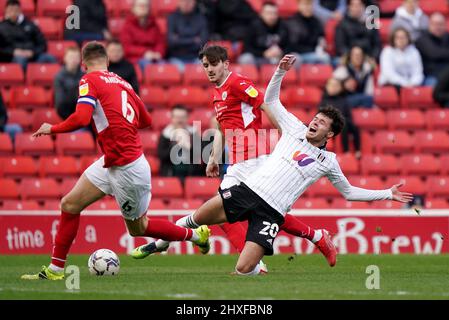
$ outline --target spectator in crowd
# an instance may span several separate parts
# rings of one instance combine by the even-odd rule
[[[277,5],[273,2],[265,2],[262,7],[260,14],[260,19],[256,19],[251,22],[248,32],[247,37],[244,42],[244,52],[239,58],[239,63],[242,64],[267,64],[265,63],[277,64],[284,53],[288,44],[288,29],[284,22],[280,19]]]
[[[342,82],[347,93],[347,100],[350,107],[359,107],[359,106],[371,108],[373,104],[374,84],[374,77],[373,75],[376,64],[372,59],[366,56],[362,48],[355,45],[342,59],[342,64],[333,72],[333,77]]]
[[[333,19],[339,21],[342,19],[346,11],[346,0],[313,0],[314,15],[321,21],[324,26],[328,20]]]
[[[3,100],[2,94],[0,90],[0,132],[5,132],[9,134],[11,138],[12,141],[14,141],[15,135],[23,131],[22,127],[18,124],[12,123],[8,123],[8,116],[5,104]]]
[[[7,0],[5,9],[4,20],[0,22],[0,62],[11,62],[21,64],[25,70],[28,62],[52,63],[57,61],[54,57],[46,53],[47,48],[47,44],[44,36],[38,27],[30,20],[23,15],[19,0]]]
[[[179,0],[178,9],[168,17],[168,32],[167,36],[169,61],[179,66],[180,70],[183,71],[185,63],[198,63],[199,61],[197,57],[198,53],[203,45],[208,41],[208,27],[206,17],[200,12],[196,6],[196,0]]]
[[[436,85],[434,88],[433,92],[433,96],[434,100],[442,106],[448,108],[449,108],[449,66],[447,66],[440,74]]]
[[[424,85],[433,86],[436,84],[440,71],[449,65],[449,35],[447,28],[445,17],[440,13],[437,12],[432,14],[430,18],[428,31],[422,32],[416,43],[416,46],[420,53],[423,61],[425,78]]]
[[[422,10],[419,6],[418,0],[404,0],[402,5],[396,9],[395,15],[390,28],[390,33],[400,27],[406,29],[410,34],[413,43],[415,42],[423,31],[428,29],[429,20]]]
[[[164,58],[166,50],[166,43],[165,39],[156,23],[155,19],[150,12],[150,0],[135,0],[132,9],[132,13],[126,20],[122,29],[120,39],[125,51],[125,57],[132,63],[138,62],[142,70],[144,70],[146,65],[148,64],[160,62]]]
[[[341,134],[343,150],[346,153],[350,151],[349,142],[350,135],[352,135],[354,146],[355,156],[359,159],[361,156],[361,150],[360,148],[361,144],[359,128],[354,123],[352,117],[352,112],[351,108],[348,104],[344,91],[342,82],[334,78],[330,78],[327,82],[324,91],[320,105],[321,106],[331,105],[339,109],[342,113],[345,119],[345,125]]]
[[[330,63],[330,58],[329,54],[325,52],[325,47],[324,30],[321,23],[313,14],[313,0],[298,0],[298,12],[287,21],[289,29],[289,51],[295,55],[297,59],[297,67],[304,63]]]
[[[73,4],[79,8],[80,14],[79,29],[69,29],[65,28],[65,34],[64,36],[66,40],[73,40],[77,42],[81,48],[84,41],[95,40],[99,41],[111,39],[111,35],[108,29],[106,10],[103,0],[74,0]]]
[[[83,73],[80,67],[81,57],[79,47],[68,47],[65,52],[64,57],[64,65],[54,78],[54,98],[56,110],[59,116],[64,120],[68,118],[75,110],[79,93],[79,82],[83,74]]]
[[[375,28],[370,29],[366,27],[365,6],[361,0],[349,0],[348,3],[347,13],[341,22],[337,25],[335,37],[336,56],[340,57],[348,53],[351,48],[355,46],[360,46],[368,56],[378,59],[380,54],[381,46],[380,36],[378,30]]]
[[[211,37],[214,40],[229,40],[235,42],[245,40],[249,31],[248,24],[257,18],[257,14],[251,6],[246,0],[214,0],[208,2],[206,6],[207,8],[207,15]]]
[[[390,43],[382,51],[380,59],[380,73],[378,83],[381,86],[388,85],[392,85],[398,88],[401,87],[407,87],[420,86],[423,82],[424,78],[422,60],[419,52],[411,42],[411,38],[410,35],[406,29],[400,27],[393,32],[390,36]]]
[[[163,176],[175,176],[184,181],[185,177],[195,175],[205,175],[201,170],[201,151],[194,155],[194,149],[193,145],[194,141],[201,141],[200,137],[193,138],[198,134],[194,128],[188,124],[189,112],[185,106],[178,105],[172,108],[171,119],[171,123],[166,127],[162,131],[158,145],[158,156],[160,160],[160,174]]]
[[[139,86],[136,71],[133,65],[129,61],[124,58],[124,50],[122,45],[120,41],[114,39],[107,43],[106,49],[109,61],[109,65],[108,70],[115,73],[131,84],[135,92],[139,94]]]

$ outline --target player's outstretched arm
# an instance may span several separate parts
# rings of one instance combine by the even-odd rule
[[[83,104],[78,104],[75,112],[71,115],[64,121],[58,124],[52,126],[51,124],[46,123],[42,124],[40,128],[36,132],[32,134],[32,137],[36,137],[53,134],[66,132],[70,132],[81,128],[86,126],[90,123],[93,112],[93,107],[89,105]]]
[[[392,193],[392,199],[399,202],[406,203],[411,202],[413,199],[413,194],[399,191],[399,188],[403,186],[403,183],[398,183],[400,184],[393,185],[390,189]]]

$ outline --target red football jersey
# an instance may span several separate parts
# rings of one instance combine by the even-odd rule
[[[98,143],[105,157],[105,163],[104,167],[121,166],[131,163],[142,155],[143,149],[138,131],[140,114],[145,108],[141,100],[134,91],[130,84],[114,73],[106,71],[95,71],[85,75],[80,79],[78,104],[88,104],[94,107],[93,118],[93,126],[98,136]]]
[[[265,132],[262,128],[260,107],[264,100],[263,94],[255,86],[249,79],[239,74],[231,72],[226,80],[219,87],[215,87],[213,102],[216,113],[216,117],[225,136],[226,142],[229,148],[229,163],[233,164],[265,154],[269,153],[268,143]]]

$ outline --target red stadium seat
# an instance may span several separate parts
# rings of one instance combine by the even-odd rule
[[[449,205],[446,199],[440,198],[434,198],[432,199],[426,199],[425,201],[424,208],[427,209],[447,209]]]
[[[395,209],[401,209],[406,208],[406,205],[402,203],[394,201],[388,200],[384,201],[373,201],[372,205],[371,205],[373,209],[388,209],[386,210]]]
[[[322,94],[321,90],[316,87],[311,87],[308,86],[304,87],[293,87],[287,90],[285,100],[285,104],[289,106],[315,110],[320,102]],[[283,101],[282,97],[280,101]]]
[[[255,12],[260,12],[261,9],[263,4],[263,0],[245,0],[248,2]]]
[[[332,200],[332,208],[347,209],[369,209],[371,208],[371,204],[370,202],[360,201],[348,201],[343,198],[337,198]]]
[[[24,80],[24,73],[22,68],[19,64],[13,63],[0,63],[0,87],[7,86],[15,86],[23,84]]]
[[[62,41],[48,41],[47,46],[48,44],[48,53],[52,55],[57,58],[58,62],[62,62],[66,50],[70,47],[78,47],[77,43],[74,41],[68,40],[64,40]]]
[[[4,179],[0,178],[0,199],[4,200],[5,199],[18,199],[20,194],[19,191],[19,187],[17,183],[12,179],[8,179],[8,178]]]
[[[428,191],[428,196],[431,197],[435,197],[435,198],[439,197],[448,199],[449,197],[449,176],[441,176],[437,177],[428,177],[426,186]]]
[[[260,82],[259,76],[259,72],[256,67],[255,65],[235,64],[234,64],[230,66],[230,70],[241,75],[246,77],[256,84]]]
[[[61,186],[60,184],[61,195],[63,196],[68,194],[73,188],[76,184],[79,178],[77,178],[65,177],[62,181]]]
[[[380,175],[385,175],[398,174],[399,170],[398,160],[394,156],[390,155],[368,155],[364,156],[361,162],[362,164],[362,174],[369,175],[373,174]]]
[[[369,109],[358,108],[352,110],[353,117],[354,121],[361,129],[374,130],[385,129],[387,124],[385,112],[381,109],[377,108]]]
[[[86,210],[120,210],[120,209],[115,199],[101,199],[97,201],[96,201],[86,208]]]
[[[167,209],[178,210],[194,210],[199,208],[203,203],[204,202],[198,199],[175,199],[169,202]]]
[[[2,168],[0,169],[3,173],[3,177],[16,178],[20,178],[33,176],[37,176],[38,171],[37,169],[37,165],[33,158],[28,156],[16,156],[12,157],[0,158],[0,164]]]
[[[49,199],[56,199],[60,198],[61,194],[59,184],[53,179],[46,178],[42,179],[26,178],[21,181],[20,187],[20,191],[22,199],[46,200]]]
[[[21,109],[10,109],[12,110],[8,110],[8,123],[11,124],[19,124],[25,132],[31,130],[32,122],[32,115],[31,113]]]
[[[385,14],[392,15],[394,14],[397,8],[403,4],[403,0],[382,0],[384,1],[379,1],[379,3],[380,11]]]
[[[203,131],[211,127],[211,120],[216,117],[215,116],[215,111],[211,108],[197,108],[199,109],[194,109],[190,114],[190,121],[193,125],[193,122],[200,122],[201,126],[201,131]],[[198,126],[194,126],[197,128],[198,130]]]
[[[80,172],[84,172],[87,168],[97,160],[99,159],[99,156],[95,155],[84,155],[80,157]]]
[[[337,155],[337,160],[342,170],[345,175],[354,175],[359,174],[360,168],[359,160],[351,153],[345,153]]]
[[[339,21],[335,19],[330,19],[326,22],[325,26],[325,30],[326,49],[328,53],[332,56],[336,56],[335,41],[335,31]]]
[[[444,110],[438,109],[436,110],[428,110],[426,113],[426,122],[429,130],[435,130],[439,128],[449,128],[449,110]]]
[[[52,156],[50,157],[41,157],[39,162],[40,162],[39,168],[40,174],[43,177],[66,178],[71,176],[74,177],[79,175],[79,172],[77,162],[75,158],[67,156],[62,156],[56,157]]]
[[[8,155],[13,153],[13,145],[10,137],[9,134],[0,132],[0,155]]]
[[[144,78],[145,84],[153,85],[166,86],[170,86],[177,85],[181,83],[181,74],[179,70],[176,65],[170,64],[150,64],[145,67],[144,74]]]
[[[166,201],[165,201],[162,199],[156,199],[152,198],[150,203],[149,206],[149,210],[166,210],[168,207]]]
[[[323,177],[309,187],[305,193],[308,197],[323,197],[327,198],[336,197],[340,197],[341,195],[339,192],[326,177]]]
[[[449,175],[449,155],[442,155],[440,158],[440,164],[441,168],[440,169],[442,174],[445,175]]]
[[[387,86],[383,87],[379,87],[375,88],[374,93],[374,104],[384,109],[396,108],[400,108],[400,102],[398,94],[395,88],[390,86]]]
[[[60,209],[60,201],[58,200],[46,200],[44,203],[43,210],[55,210],[59,211]]]
[[[161,130],[165,128],[171,121],[171,110],[165,109],[157,109],[152,112],[151,117],[152,115],[152,128],[155,130]]]
[[[183,195],[183,189],[181,183],[179,179],[175,177],[156,177],[152,179],[152,190],[151,190],[153,197],[158,198],[172,199],[173,198],[181,198]]]
[[[411,130],[424,129],[426,125],[423,112],[416,110],[391,110],[387,112],[387,120],[388,126],[390,130]]]
[[[191,177],[187,177],[185,181],[185,194],[187,199],[192,199],[196,198],[205,199],[205,200],[211,198],[217,194],[220,183],[220,179],[216,178]]]
[[[16,87],[11,89],[11,103],[13,108],[17,108],[32,109],[36,107],[45,107],[50,108],[52,99],[50,92],[45,90],[43,87],[33,86],[26,86],[24,87]]]
[[[54,153],[54,144],[52,138],[49,136],[42,136],[38,138],[33,138],[30,133],[18,133],[15,138],[15,150],[17,154],[22,155],[50,155]]]
[[[398,154],[402,153],[411,152],[415,147],[413,136],[405,131],[377,131],[374,136],[375,145],[374,146],[377,153],[391,153]]]
[[[117,10],[116,14],[119,16],[124,16],[128,15],[131,11],[132,10],[132,6],[135,0],[125,0],[121,1],[118,1],[116,4],[117,8],[115,9]]]
[[[381,18],[379,19],[380,25],[379,33],[380,35],[382,44],[386,44],[389,42],[390,30],[392,23],[393,19],[389,18]]]
[[[150,109],[163,108],[167,107],[168,98],[167,95],[166,90],[161,87],[153,86],[141,86],[140,89],[139,95],[146,106]]]
[[[92,154],[96,152],[96,146],[92,136],[89,132],[81,132],[77,133],[70,133],[57,135],[56,140],[56,150],[59,155],[77,155]]]
[[[121,17],[116,17],[118,18],[109,18],[108,21],[108,26],[109,30],[114,37],[119,37],[120,35],[125,22],[125,19]],[[105,4],[108,3],[107,1]]]
[[[426,109],[433,108],[437,108],[438,106],[433,100],[432,94],[433,88],[431,87],[416,87],[412,88],[401,88],[401,103],[403,109],[415,108]]]
[[[405,185],[400,189],[405,192],[409,192],[415,195],[425,195],[427,192],[426,186],[423,180],[418,176],[410,176],[404,175],[406,176],[391,176],[387,177],[385,184],[386,189],[387,188],[391,188],[394,184],[395,185],[399,183],[403,183]]]
[[[292,205],[292,209],[328,209],[331,207],[327,200],[323,198],[300,198]]]
[[[38,17],[34,17],[33,21],[39,28],[47,40],[58,40],[62,38],[63,28],[63,24],[61,20],[50,17],[47,17],[42,16]]]
[[[152,1],[151,4],[151,10],[154,15],[157,16],[167,15],[171,13],[177,9],[178,0],[161,0],[157,1]]]
[[[449,134],[444,131],[419,131],[415,136],[416,152],[421,153],[445,153],[449,152]]]
[[[210,83],[205,73],[203,66],[200,64],[186,64],[184,73],[183,78],[183,84],[185,85],[202,86],[206,86],[210,85]]]
[[[32,111],[32,130],[34,131],[38,129],[44,122],[53,124],[61,122],[62,120],[57,113],[55,109],[42,109],[38,110],[39,109]]]
[[[20,210],[18,211],[25,210],[41,210],[40,206],[38,202],[33,200],[26,200],[22,201],[12,200],[6,200],[4,201],[3,202],[3,206],[0,208],[3,210]]]
[[[348,179],[351,184],[352,185],[358,187],[377,190],[385,189],[385,185],[384,184],[379,176],[349,176]]]
[[[430,16],[432,13],[439,12],[446,16],[449,14],[449,5],[447,1],[447,0],[430,0],[425,1],[420,1],[419,5],[420,7],[424,12],[426,14]]]
[[[440,170],[440,163],[438,159],[434,156],[430,154],[411,154],[407,155],[403,155],[400,160],[400,164],[403,174],[413,174],[425,176],[427,175],[438,174]]]
[[[52,87],[56,74],[60,71],[61,67],[59,64],[48,64],[34,63],[30,63],[27,67],[27,71],[26,75],[27,79],[27,83],[30,85],[38,85]]]
[[[143,146],[144,153],[156,154],[160,135],[161,133],[158,131],[142,131],[144,132],[140,132],[141,141]]]
[[[290,17],[291,16],[298,12],[298,5],[297,0],[274,0],[277,5],[279,9],[279,15],[284,18]]]
[[[182,104],[190,108],[207,107],[211,103],[210,94],[201,88],[190,86],[181,86],[179,87],[171,87],[168,92],[168,103],[169,107],[173,107],[173,106],[178,104]]]
[[[55,17],[66,18],[66,9],[67,7],[72,5],[72,0],[38,0],[37,5],[37,14],[40,16],[50,16]]]
[[[159,174],[160,166],[160,160],[156,156],[152,156],[150,155],[146,157],[146,158],[150,166],[151,170],[151,174],[155,176],[156,176]]]
[[[303,64],[299,70],[299,77],[300,85],[305,86],[315,86],[323,88],[325,85],[328,79],[332,77],[333,70],[331,65],[321,64]]]
[[[261,66],[260,71],[260,81],[263,87],[267,86],[275,71],[277,67],[276,65],[266,64],[265,64]],[[297,84],[297,76],[293,69],[292,72],[287,72],[282,82],[284,86],[295,85]],[[311,84],[306,84],[309,85]]]

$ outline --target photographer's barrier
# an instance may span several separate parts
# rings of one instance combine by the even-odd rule
[[[340,253],[376,254],[387,253],[437,254],[449,252],[449,210],[422,210],[419,214],[410,208],[402,210],[295,210],[290,212],[314,228],[326,228],[334,235],[333,239]],[[0,254],[50,254],[52,245],[59,222],[59,211],[0,211]],[[125,225],[119,211],[87,211],[82,214],[79,231],[71,252],[89,254],[99,248],[107,248],[119,253],[128,253],[136,246],[154,239],[146,238],[134,238],[128,235]],[[287,253],[308,254],[317,252],[313,244],[306,240],[292,236],[281,231],[274,242],[275,253]],[[211,254],[227,254],[236,252],[219,226],[212,226]],[[156,210],[148,212],[150,217],[168,219],[174,222],[181,217],[194,212],[190,210]],[[192,254],[196,252],[188,242],[173,242],[168,254]]]

